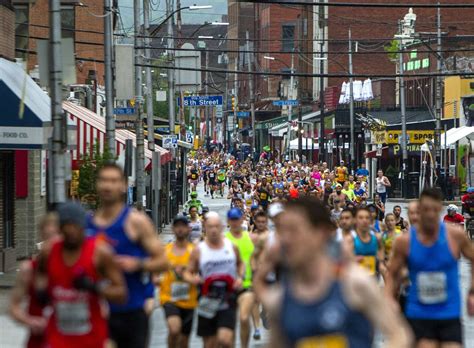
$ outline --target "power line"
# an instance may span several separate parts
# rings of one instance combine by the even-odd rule
[[[157,68],[161,69],[189,71],[196,71],[216,73],[242,74],[244,75],[248,74],[255,75],[270,75],[286,77],[291,77],[292,75],[295,77],[317,77],[340,78],[397,78],[402,76],[405,77],[429,77],[462,76],[474,76],[474,72],[470,73],[463,72],[453,73],[455,72],[437,73],[429,73],[397,74],[375,74],[359,73],[350,75],[346,73],[315,74],[305,73],[300,73],[296,72],[292,74],[283,72],[252,72],[235,70],[202,68],[200,69],[180,67],[174,67],[157,65],[143,64],[137,64],[136,66]]]
[[[314,6],[337,7],[375,8],[445,8],[462,9],[467,8],[474,8],[474,3],[434,3],[430,4],[410,3],[363,3],[341,2],[302,1],[298,0],[242,0],[239,2],[256,3],[265,4],[288,5]]]

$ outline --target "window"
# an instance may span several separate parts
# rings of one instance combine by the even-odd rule
[[[70,38],[75,39],[75,11],[74,6],[62,6],[61,11],[61,32],[62,38]]]
[[[293,51],[294,47],[295,29],[295,25],[293,24],[284,24],[286,25],[282,25],[282,51],[286,52],[290,52]]]
[[[28,6],[15,6],[15,48],[18,49],[15,54],[15,57],[19,58],[26,59],[26,54],[27,54],[26,50],[28,50],[28,38],[29,28],[28,24],[29,14]]]

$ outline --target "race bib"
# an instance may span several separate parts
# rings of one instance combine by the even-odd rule
[[[305,338],[298,341],[295,348],[348,348],[349,346],[347,339],[344,336],[335,334],[336,335],[329,335],[318,337]]]
[[[267,198],[267,194],[265,193],[261,193],[260,196],[261,201],[262,200],[266,200]]]
[[[197,310],[198,315],[208,319],[211,319],[215,317],[217,312],[220,308],[222,301],[218,299],[211,298],[204,296],[199,299]]]
[[[61,301],[56,303],[55,308],[58,331],[65,335],[83,335],[87,334],[91,331],[90,314],[88,302],[85,300],[75,302],[69,302]]]
[[[251,206],[252,204],[252,200],[250,199],[246,201],[246,205],[248,206]]]
[[[421,272],[417,274],[417,283],[418,299],[421,303],[426,305],[444,303],[447,299],[447,278],[445,272]]]
[[[189,300],[190,296],[189,294],[190,290],[190,285],[189,283],[181,282],[173,282],[171,285],[171,297],[173,302],[181,301],[185,301]]]
[[[376,271],[376,260],[375,256],[362,256],[361,260],[359,262],[361,266],[369,272],[369,274],[374,275],[375,275]]]

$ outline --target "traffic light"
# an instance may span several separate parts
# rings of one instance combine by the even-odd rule
[[[188,128],[189,131],[192,131],[193,128],[192,125],[189,125]]]
[[[231,98],[232,110],[236,111],[237,109],[237,104],[235,96],[232,96]]]

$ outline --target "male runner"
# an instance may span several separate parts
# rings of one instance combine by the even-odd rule
[[[246,348],[248,347],[250,334],[250,320],[253,308],[255,304],[255,297],[252,288],[252,255],[255,249],[254,244],[257,241],[251,237],[248,231],[242,229],[243,215],[240,209],[233,208],[227,213],[229,229],[225,234],[225,237],[232,242],[234,246],[238,249],[241,259],[245,267],[245,273],[242,285],[242,290],[238,296],[239,317],[240,323],[240,329],[241,347]]]
[[[288,202],[281,223],[278,240],[270,252],[273,257],[268,259],[258,272],[255,279],[255,285],[259,298],[270,313],[273,320],[274,327],[269,347],[335,347],[368,348],[372,346],[375,325],[384,333],[387,347],[400,348],[409,347],[410,341],[409,332],[403,320],[385,301],[374,280],[350,261],[340,263],[328,255],[328,246],[335,228],[326,209],[319,201],[306,198]],[[280,285],[268,286],[265,281],[266,275],[278,263],[284,263],[287,272]]]
[[[408,205],[408,219],[411,226],[418,224],[419,220],[419,201],[417,200],[415,201],[411,201]]]
[[[376,275],[379,264],[381,268],[383,268],[382,264],[377,263],[384,260],[384,253],[382,241],[379,235],[375,235],[371,230],[371,218],[369,209],[365,208],[358,208],[355,214],[355,228],[356,234],[354,238],[354,254],[356,257],[356,261],[372,275]]]
[[[343,160],[340,161],[340,166],[336,167],[335,170],[336,177],[337,183],[341,185],[342,186],[347,179],[348,174],[348,170]]]
[[[191,229],[187,218],[182,215],[178,215],[173,219],[172,229],[175,236],[176,240],[165,247],[165,252],[170,264],[171,268],[164,274],[160,284],[160,301],[166,315],[168,330],[168,348],[187,348],[192,327],[194,309],[197,305],[197,290],[196,286],[184,281],[183,277],[183,273],[188,264],[191,253],[195,245],[187,240]]]
[[[397,294],[399,287],[400,272],[407,265],[411,284],[408,294],[405,313],[416,337],[418,348],[426,347],[459,348],[463,346],[461,316],[461,293],[459,285],[459,259],[461,254],[472,264],[474,260],[474,250],[462,228],[456,225],[440,223],[440,214],[442,210],[442,195],[440,191],[434,188],[428,188],[421,193],[419,201],[419,222],[410,228],[409,232],[398,237],[393,246],[393,253],[385,286],[386,293],[393,298]],[[471,266],[471,280],[467,295],[466,305],[468,315],[474,316],[474,267]]]
[[[9,310],[11,317],[20,323],[28,327],[30,332],[26,346],[28,348],[42,348],[46,345],[44,331],[47,324],[47,319],[43,314],[46,306],[38,300],[34,286],[34,281],[37,271],[38,263],[36,258],[25,261],[20,264],[20,269],[17,275],[15,284],[11,292],[11,296],[9,306]],[[39,227],[40,246],[48,244],[58,236],[59,230],[57,213],[48,213],[41,221]],[[23,299],[27,299],[27,307],[23,306]]]
[[[110,336],[119,348],[142,348],[146,346],[148,335],[148,318],[143,308],[147,293],[147,285],[150,281],[150,273],[166,270],[168,265],[164,251],[151,221],[146,214],[132,209],[125,205],[123,197],[127,189],[126,178],[121,168],[115,164],[107,164],[99,170],[96,186],[100,201],[100,205],[95,215],[89,217],[88,226],[88,232],[92,235],[109,243],[117,254],[116,260],[124,273],[128,291],[128,298],[126,303],[122,305],[111,305],[111,312],[109,322]]]
[[[198,306],[198,322],[197,335],[203,337],[204,348],[211,348],[218,347],[229,348],[233,346],[236,320],[236,306],[235,299],[236,291],[242,288],[242,277],[244,273],[244,266],[240,258],[238,250],[228,239],[224,238],[222,221],[216,212],[208,212],[204,224],[206,232],[205,239],[192,251],[188,266],[184,273],[184,280],[195,285],[201,285],[201,296]]]
[[[353,239],[357,233],[354,230],[354,213],[352,209],[344,208],[341,213],[338,222],[338,227],[336,231],[336,240],[340,242],[344,241],[350,247],[351,253],[353,250]]]
[[[395,217],[395,223],[396,229],[400,232],[408,232],[408,224],[401,215],[401,210],[402,212],[401,206],[397,205],[395,205],[393,209],[393,213]]]
[[[46,347],[55,348],[69,347],[73,348],[96,347],[104,347],[107,340],[107,321],[103,310],[102,301],[106,299],[114,303],[123,303],[126,299],[127,293],[122,274],[118,265],[114,260],[112,252],[105,244],[94,238],[88,238],[85,233],[86,221],[86,212],[79,204],[68,202],[59,206],[58,210],[61,239],[42,249],[38,259],[38,285],[41,278],[46,280],[47,286],[47,293],[51,306],[52,313],[50,317],[46,331]],[[45,289],[37,288],[38,294]]]

